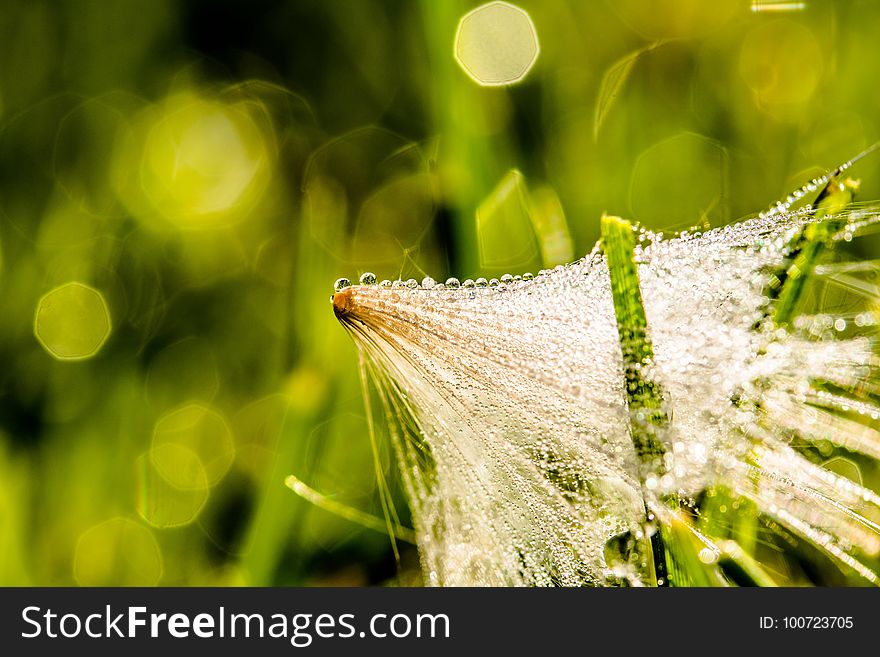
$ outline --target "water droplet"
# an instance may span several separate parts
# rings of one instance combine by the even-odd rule
[[[485,277],[480,277],[476,279],[475,283],[476,287],[480,287],[483,288],[488,286],[488,281]]]
[[[714,563],[717,559],[717,553],[709,547],[704,547],[699,551],[698,556],[700,561],[705,564],[710,564]]]
[[[460,282],[457,278],[451,277],[447,279],[445,284],[447,288],[459,288],[460,286]]]
[[[334,291],[338,292],[342,290],[351,286],[350,280],[346,278],[340,278],[335,281],[334,286]]]
[[[500,277],[500,283],[507,285],[513,282],[513,276],[509,274],[505,274]]]
[[[462,283],[462,287],[467,288],[474,288],[476,285],[473,279],[467,279]]]
[[[433,289],[436,285],[436,281],[432,278],[427,276],[423,278],[421,283],[421,287],[425,289]]]
[[[361,285],[375,285],[377,281],[376,275],[370,272],[364,272],[360,277],[359,281]]]

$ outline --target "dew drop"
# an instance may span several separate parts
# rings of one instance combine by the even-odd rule
[[[335,281],[334,286],[334,291],[338,292],[342,290],[351,286],[350,280],[346,278],[340,278]]]
[[[717,555],[715,551],[708,547],[704,547],[698,552],[698,557],[701,562],[705,564],[710,564],[714,563],[717,559]]]

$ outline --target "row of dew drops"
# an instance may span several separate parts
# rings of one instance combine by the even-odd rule
[[[432,278],[425,276],[420,284],[415,278],[404,280],[398,279],[393,281],[385,279],[378,283],[376,275],[370,272],[366,272],[359,278],[359,284],[366,286],[376,285],[385,288],[431,289],[435,290],[446,289],[498,287],[502,285],[508,285],[515,282],[532,280],[536,277],[530,273],[525,273],[521,275],[515,275],[506,274],[498,278],[487,279],[483,277],[475,279],[467,279],[463,282],[453,277],[448,278],[445,283],[437,282]],[[351,281],[346,278],[338,278],[334,284],[334,291],[339,292],[351,286]]]
[[[438,282],[429,276],[425,276],[420,283],[416,278],[379,281],[373,272],[364,272],[359,279],[359,284],[363,286],[378,286],[382,288],[399,288],[430,290],[457,289],[496,288],[508,286],[514,283],[538,280],[550,274],[563,271],[577,264],[577,262],[558,265],[551,269],[542,269],[536,274],[527,272],[520,275],[504,274],[497,278],[489,278],[481,277],[474,279],[466,279],[462,282],[457,277],[449,277],[445,282]],[[632,227],[633,232],[637,234],[641,248],[645,242],[652,242],[663,238],[663,233],[654,233],[635,223]],[[344,277],[336,280],[334,284],[334,292],[339,292],[352,286],[351,280]],[[703,233],[697,232],[691,236],[700,237]],[[687,230],[680,235],[687,236]]]

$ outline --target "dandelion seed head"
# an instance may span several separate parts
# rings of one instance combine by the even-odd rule
[[[630,425],[649,426],[643,410],[628,412],[624,370],[607,262],[598,247],[580,261],[537,274],[420,286],[351,286],[335,291],[334,312],[361,348],[389,417],[389,427],[410,502],[427,581],[432,584],[497,585],[644,583],[641,568],[609,561],[608,545],[651,535],[645,524],[646,505],[659,524],[671,521],[661,501],[667,495],[693,500],[718,485],[751,502],[773,523],[814,544],[835,561],[873,582],[878,578],[858,555],[880,555],[880,501],[876,494],[804,457],[798,447],[828,443],[880,459],[880,435],[869,419],[877,416],[878,347],[872,333],[855,331],[874,322],[870,309],[879,295],[863,289],[866,304],[847,319],[835,313],[802,314],[790,329],[767,322],[772,273],[785,264],[792,235],[813,219],[808,211],[779,211],[724,228],[667,238],[643,230],[635,254],[654,355],[636,366],[642,376],[660,385],[667,424],[653,432],[666,450],[646,474],[633,447]],[[860,207],[862,228],[877,224],[877,207]],[[816,272],[836,286],[839,267]],[[699,560],[713,564],[719,552],[707,547]]]

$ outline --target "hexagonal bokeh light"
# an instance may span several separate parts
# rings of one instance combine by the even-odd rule
[[[125,517],[115,517],[92,527],[83,532],[77,542],[74,556],[73,573],[77,583],[82,586],[155,586],[161,578],[163,571],[163,562],[160,548],[151,531],[140,523]]]
[[[155,426],[152,444],[153,451],[166,444],[181,446],[189,450],[203,467],[209,487],[217,484],[225,475],[233,461],[235,450],[234,439],[225,418],[213,409],[198,403],[190,403],[168,413],[158,420]]]
[[[96,354],[107,340],[111,331],[111,321],[109,311],[104,297],[98,290],[79,282],[69,282],[50,291],[41,298],[37,306],[34,323],[35,336],[48,353],[59,360],[80,360],[88,358]]]
[[[497,86],[513,84],[523,79],[535,63],[539,52],[538,38],[535,27],[528,13],[518,7],[505,2],[496,1],[478,7],[467,14],[460,21],[455,39],[455,58],[472,79],[483,86]]]

